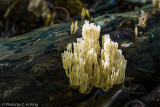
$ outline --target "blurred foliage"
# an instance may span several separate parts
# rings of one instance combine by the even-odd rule
[[[69,11],[71,15],[81,15],[81,11],[83,7],[83,3],[79,0],[54,0],[54,5],[57,6],[61,6],[66,8],[67,10],[68,8],[68,12]]]
[[[4,38],[20,35],[28,32],[40,27],[45,26],[57,24],[57,23],[70,22],[77,20],[81,20],[81,16],[82,8],[85,7],[85,16],[87,16],[87,18],[94,17],[108,13],[122,12],[131,10],[135,9],[140,6],[144,5],[151,0],[0,0],[0,37],[6,37]]]

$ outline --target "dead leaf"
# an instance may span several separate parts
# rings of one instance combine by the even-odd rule
[[[28,6],[28,11],[32,12],[34,9],[38,8],[39,4],[40,4],[41,0],[31,0]]]

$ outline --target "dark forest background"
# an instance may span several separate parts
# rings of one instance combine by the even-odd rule
[[[89,13],[86,18],[94,18],[94,17],[109,13],[118,13],[136,10],[143,6],[148,4],[151,3],[151,0],[0,0],[0,37],[7,38],[13,37],[24,34],[33,30],[40,27],[52,25],[60,23],[71,22],[77,20],[81,20],[81,16],[82,8],[85,7],[85,8]]]

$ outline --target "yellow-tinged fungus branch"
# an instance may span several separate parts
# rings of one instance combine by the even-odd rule
[[[77,32],[78,28],[78,20],[76,20],[74,24],[72,21],[70,34],[75,34]]]

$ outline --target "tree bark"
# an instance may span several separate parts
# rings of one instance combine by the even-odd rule
[[[69,35],[71,23],[64,23],[38,29],[24,35],[18,37],[6,39],[2,38],[0,40],[0,102],[12,102],[23,103],[30,102],[37,103],[44,106],[74,106],[80,104],[77,102],[85,102],[90,106],[94,106],[95,103],[87,103],[88,99],[94,96],[96,89],[93,89],[89,95],[80,95],[77,89],[73,89],[69,86],[69,82],[62,65],[61,55],[64,51],[68,43],[76,42],[76,38],[80,38],[82,33],[81,26],[75,35]],[[138,23],[138,19],[140,15],[138,11],[120,14],[106,14],[102,16],[95,18],[90,21],[101,26],[100,44],[102,43],[101,41],[102,35],[106,34],[110,34],[112,40],[118,42],[120,50],[121,48],[124,56],[127,61],[126,77],[133,77],[137,84],[141,84],[148,89],[152,90],[155,86],[159,85],[157,81],[160,76],[158,72],[160,68],[158,65],[160,64],[160,27],[160,23],[159,16],[152,14],[152,10],[146,10],[150,15],[145,28],[139,28],[139,34],[137,40],[135,37],[135,33],[134,26]],[[127,79],[124,83],[128,83]],[[149,82],[153,85],[148,85]]]

